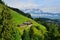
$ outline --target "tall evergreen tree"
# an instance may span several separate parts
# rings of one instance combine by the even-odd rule
[[[29,31],[30,35],[30,40],[42,40],[42,37],[40,35],[34,34],[33,28],[35,27],[33,25],[30,29],[30,33]]]
[[[30,35],[30,39],[33,40],[34,40],[34,36],[33,25],[30,29],[30,33],[29,31]]]
[[[45,40],[58,40],[58,38],[57,38],[59,35],[57,24],[56,26],[54,23],[50,23],[49,26],[47,23],[48,28],[48,32],[45,36]]]
[[[4,4],[5,3],[1,0],[0,1],[0,3]]]
[[[29,32],[26,30],[24,30],[24,32],[22,36],[22,40],[30,40]]]

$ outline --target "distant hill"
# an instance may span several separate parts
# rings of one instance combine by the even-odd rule
[[[34,18],[35,21],[40,22],[38,21],[43,22],[41,24],[49,23],[53,23],[58,24],[60,23],[60,19],[55,19],[43,18]]]
[[[40,18],[38,17],[45,18],[56,19],[60,19],[59,16],[60,18],[60,13],[55,13],[45,12],[42,10],[37,8],[34,8],[30,9],[21,9],[22,11],[26,13],[30,13],[33,18]]]
[[[22,11],[16,8],[14,8],[7,6],[9,8],[19,13],[20,14],[32,19],[32,18],[31,14],[27,13],[25,13]]]

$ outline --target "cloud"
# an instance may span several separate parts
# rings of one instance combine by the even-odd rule
[[[46,14],[31,14],[32,16],[36,16],[47,17],[56,17],[60,15],[56,15]]]
[[[45,12],[57,13],[60,13],[60,7],[41,7],[40,9],[44,11]]]
[[[34,8],[38,8],[36,7],[40,6],[32,3],[20,3],[18,4],[18,3],[13,6],[11,7],[15,7],[21,9],[30,8],[28,9]],[[20,5],[19,6],[19,4],[20,4]]]
[[[4,0],[5,3],[10,6],[13,7],[20,9],[24,9],[28,8],[32,9],[33,8],[38,8],[44,11],[45,12],[52,12],[57,13],[55,12],[60,12],[60,7],[59,3],[60,5],[60,0],[37,0],[39,1],[35,0]]]
[[[14,0],[8,0],[10,1],[6,0],[8,1],[4,0],[7,4],[9,6],[21,9],[24,8],[24,9],[27,8],[35,8],[39,6],[39,5],[32,3],[32,0],[26,0],[26,2],[23,0],[16,0],[12,1]]]

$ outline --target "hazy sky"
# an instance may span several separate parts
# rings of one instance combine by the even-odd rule
[[[21,9],[31,8],[30,9],[34,8],[38,8],[44,11],[45,12],[52,12],[57,13],[55,12],[59,13],[60,11],[60,0],[4,0],[5,3],[10,6],[13,7]]]

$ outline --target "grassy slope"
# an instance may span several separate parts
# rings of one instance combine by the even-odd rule
[[[34,26],[39,26],[39,27],[45,34],[46,30],[46,29],[43,25],[39,24],[33,20],[22,15],[10,9],[9,9],[11,12],[11,14],[13,18],[13,20],[16,25],[21,24],[29,20],[33,23]],[[2,11],[3,7],[1,6],[5,6],[0,4],[0,13]],[[37,31],[34,33],[38,32],[37,33],[41,31],[38,31],[36,28],[33,29]],[[18,28],[22,31],[24,28]]]

